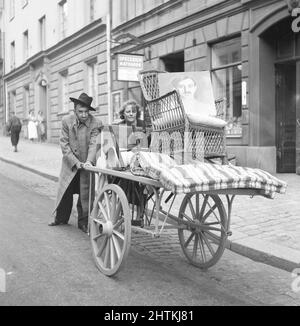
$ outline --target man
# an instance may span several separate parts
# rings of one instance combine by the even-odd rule
[[[14,152],[18,152],[17,148],[19,141],[20,133],[22,128],[22,124],[20,119],[19,119],[15,113],[12,114],[7,127],[7,131],[10,132],[11,136],[11,141],[12,145],[14,148]]]
[[[186,114],[198,114],[216,117],[216,111],[214,103],[207,103],[202,98],[201,102],[196,96],[196,93],[198,89],[196,82],[193,78],[187,76],[178,82],[177,89],[181,97],[184,107]]]
[[[97,111],[91,105],[93,99],[83,92],[78,99],[70,98],[74,105],[74,113],[62,119],[62,127],[60,140],[60,144],[63,155],[62,166],[55,209],[56,214],[54,222],[50,223],[49,226],[55,226],[68,224],[72,209],[73,199],[73,194],[79,194],[77,206],[78,216],[78,228],[87,233],[89,205],[89,173],[83,169],[96,163],[96,139],[101,131],[102,123],[92,116],[89,111]]]

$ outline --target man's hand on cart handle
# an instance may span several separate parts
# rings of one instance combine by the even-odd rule
[[[87,168],[93,167],[93,164],[89,161],[88,161],[84,163],[83,166],[84,169]]]

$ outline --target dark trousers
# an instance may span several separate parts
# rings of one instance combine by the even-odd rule
[[[79,194],[78,203],[77,201],[78,223],[78,227],[80,227],[84,225],[87,226],[88,222],[88,212],[83,212],[81,201],[80,192],[80,172],[77,172],[77,173],[67,189],[57,209],[56,213],[55,222],[60,223],[68,223],[72,211],[73,203],[73,195],[75,194]]]

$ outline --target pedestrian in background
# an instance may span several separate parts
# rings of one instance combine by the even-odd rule
[[[69,98],[74,104],[74,112],[68,116],[63,118],[60,141],[63,157],[57,197],[55,208],[55,217],[54,222],[50,223],[49,226],[55,226],[68,224],[72,209],[73,203],[73,194],[79,194],[77,205],[78,217],[78,228],[87,234],[88,226],[89,200],[89,172],[85,171],[84,168],[95,164],[96,160],[96,141],[97,137],[101,131],[102,125],[100,121],[90,114],[90,111],[96,111],[91,105],[93,98],[82,92],[78,99],[74,98]]]
[[[28,120],[28,139],[32,141],[33,142],[38,139],[37,126],[37,120],[36,118],[33,110],[32,109],[29,113]]]
[[[38,138],[39,142],[45,142],[46,138],[46,129],[44,116],[42,111],[39,111],[37,117],[37,126]]]
[[[12,113],[7,127],[7,131],[10,133],[11,137],[11,141],[12,145],[14,148],[14,152],[16,152],[18,151],[17,147],[19,142],[20,133],[22,128],[22,123],[15,113]]]

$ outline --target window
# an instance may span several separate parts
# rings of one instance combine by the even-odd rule
[[[42,51],[46,49],[46,18],[44,15],[43,17],[39,19],[39,40],[40,50]]]
[[[163,65],[162,70],[169,72],[183,72],[185,71],[184,52],[177,52],[179,53],[174,53],[160,58]],[[149,51],[148,55],[149,57],[151,53]]]
[[[68,77],[68,73],[69,72],[65,71],[61,73],[60,74],[60,86],[61,91],[60,98],[60,111],[63,112],[68,112],[69,110],[69,90]]]
[[[10,16],[10,20],[12,20],[15,16],[15,0],[11,0],[9,1],[10,5],[9,12]]]
[[[15,67],[15,43],[14,40],[11,44],[11,54],[10,52],[11,56],[10,55],[11,62],[11,69],[14,69]]]
[[[29,113],[30,109],[29,111],[29,103],[30,105],[29,98],[30,98],[29,93],[29,87],[27,84],[24,88],[24,93],[23,98],[24,104],[23,102],[24,112],[23,110],[24,117],[27,117]]]
[[[95,17],[95,0],[90,0],[90,20],[91,22],[94,21]]]
[[[221,117],[228,122],[226,134],[229,136],[242,136],[242,73],[241,50],[241,42],[240,38],[234,38],[236,39],[229,40],[212,45],[211,49],[212,59],[212,80],[214,92],[216,100],[224,99],[224,107]]]
[[[29,43],[28,34],[28,30],[23,33],[23,53],[24,61],[27,60],[27,59],[29,55]]]
[[[94,63],[92,63],[88,64],[87,69],[88,67],[88,91],[89,95],[93,97],[93,105],[96,106],[98,105],[98,84],[97,65],[95,61]]]
[[[16,113],[16,91],[11,91],[9,94],[9,112],[12,113]]]
[[[61,35],[62,38],[65,38],[67,35],[67,31],[68,13],[68,4],[66,0],[64,0],[59,3],[60,27]]]

